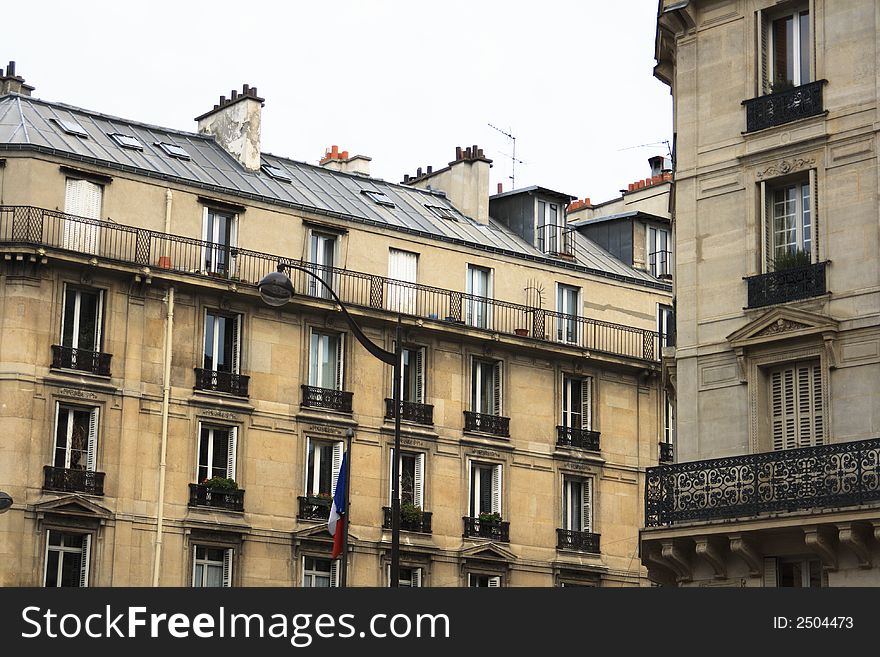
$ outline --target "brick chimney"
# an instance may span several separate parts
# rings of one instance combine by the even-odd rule
[[[35,87],[25,84],[24,78],[15,74],[15,61],[10,61],[4,74],[2,67],[0,67],[0,95],[11,93],[16,93],[26,96],[30,96]]]
[[[222,95],[212,110],[196,117],[199,133],[212,135],[216,142],[220,145],[248,170],[259,171],[261,163],[260,137],[261,125],[261,109],[265,101],[257,95],[257,89],[244,84],[241,94],[233,89],[229,99]]]
[[[333,145],[330,149],[326,149],[324,157],[320,160],[319,164],[323,167],[331,170],[360,175],[368,177],[371,158],[364,155],[356,155],[349,157],[349,151],[339,151],[338,145]]]
[[[492,161],[484,156],[483,150],[474,145],[469,147],[456,147],[455,160],[451,161],[446,168],[435,171],[429,166],[424,174],[420,167],[414,177],[406,175],[402,183],[420,189],[431,189],[445,192],[448,199],[464,214],[481,224],[489,224],[489,173]]]

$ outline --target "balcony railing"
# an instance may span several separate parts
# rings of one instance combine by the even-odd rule
[[[306,385],[302,385],[302,407],[322,408],[347,413],[352,413],[352,407],[353,393],[345,391],[322,388]]]
[[[482,520],[478,517],[463,517],[464,528],[463,537],[468,538],[484,538],[502,542],[509,542],[509,522],[498,520]]]
[[[400,520],[400,527],[402,531],[416,532],[430,534],[432,533],[432,513],[422,511],[417,518],[406,518],[402,513]],[[392,509],[389,507],[383,507],[383,529],[392,529]]]
[[[510,437],[509,424],[510,420],[506,417],[479,413],[470,411],[464,411],[465,424],[463,429],[466,431],[487,433],[501,437]]]
[[[239,512],[243,511],[244,490],[227,490],[212,488],[199,484],[190,484],[189,487],[190,492],[189,507],[208,507],[212,508]]]
[[[120,263],[201,278],[207,281],[228,280],[239,285],[253,285],[269,272],[275,271],[278,262],[307,267],[329,282],[344,303],[354,306],[391,311],[396,314],[447,322],[493,333],[524,336],[540,341],[555,342],[563,327],[576,326],[569,343],[584,350],[650,361],[659,361],[660,352],[657,332],[542,309],[349,270],[319,266],[292,259],[110,222],[94,220],[45,209],[27,206],[0,206],[0,244],[24,245],[65,250],[79,254],[91,254],[103,261]],[[313,279],[302,271],[289,270],[296,294],[324,299]],[[229,254],[222,271],[207,270],[208,255],[219,250]]]
[[[111,354],[96,352],[57,345],[52,345],[53,358],[51,368],[56,369],[70,369],[87,372],[102,376],[110,376],[110,370]]]
[[[674,459],[674,454],[673,447],[672,443],[664,442],[659,442],[659,463],[672,463]]]
[[[575,229],[565,228],[565,226],[560,224],[545,224],[537,228],[536,233],[536,247],[543,253],[551,255],[555,255],[574,256],[574,239],[573,235]]]
[[[402,410],[401,419],[424,425],[433,425],[433,405],[407,401],[402,401]],[[385,415],[386,419],[394,419],[394,400],[386,398],[385,401],[386,406]]]
[[[668,250],[661,250],[648,253],[648,257],[649,273],[656,277],[671,276],[672,272],[671,266],[672,264],[672,252]]]
[[[819,80],[786,90],[743,101],[746,108],[746,132],[752,132],[821,114],[824,110],[823,103],[822,90],[825,80]]]
[[[248,397],[248,391],[249,377],[241,374],[200,368],[195,368],[195,389],[208,391],[221,392],[243,397]]]
[[[46,465],[44,469],[44,490],[67,492],[76,492],[102,496],[104,492],[104,483],[105,473],[86,470],[60,468]]]
[[[651,467],[647,469],[646,498],[646,526],[661,526],[687,522],[700,522],[720,519],[756,517],[767,513],[857,506],[880,501],[880,438],[850,442]]]
[[[596,431],[560,426],[557,426],[557,446],[578,448],[593,451],[600,451],[600,432]]]
[[[594,533],[579,531],[575,531],[557,528],[557,549],[573,550],[583,552],[600,554],[600,535]]]
[[[746,278],[748,295],[748,307],[753,308],[788,302],[820,296],[826,294],[826,262],[821,262],[763,274]]]
[[[314,496],[301,496],[297,498],[299,507],[297,515],[297,519],[310,520],[328,520],[332,501],[332,497]]]

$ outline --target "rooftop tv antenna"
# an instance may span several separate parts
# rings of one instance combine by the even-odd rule
[[[511,181],[511,189],[516,189],[515,180],[515,167],[516,163],[524,164],[524,161],[516,159],[516,138],[512,133],[512,128],[509,128],[510,132],[507,132],[497,127],[490,123],[486,124],[512,141],[512,154],[510,155],[511,161],[511,176],[508,177]]]

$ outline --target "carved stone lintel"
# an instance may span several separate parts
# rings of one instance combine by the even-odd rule
[[[837,533],[837,528],[824,525],[820,526],[809,526],[803,528],[805,541],[806,546],[819,556],[824,570],[836,570],[838,566],[838,562],[836,550],[836,544],[838,540]]]
[[[773,335],[788,332],[811,328],[806,324],[805,324],[788,319],[780,318],[770,324],[760,331],[756,333],[754,337]]]
[[[718,538],[705,536],[695,537],[695,550],[696,554],[708,563],[713,569],[715,579],[727,579],[727,571],[724,556],[725,547],[723,538]]]
[[[662,541],[661,547],[661,554],[668,567],[675,572],[677,581],[680,582],[686,582],[692,580],[692,569],[685,550],[682,546],[676,543],[672,539]]]
[[[758,577],[763,576],[763,556],[750,539],[738,534],[732,534],[730,537],[730,548],[731,552],[741,558],[748,566],[750,577]]]
[[[763,170],[756,173],[756,178],[759,180],[769,177],[774,177],[783,175],[809,167],[815,163],[815,158],[805,158],[797,157],[790,159],[785,159],[777,163],[772,164]]]
[[[880,526],[874,527],[874,532],[871,532],[869,526],[856,523],[839,525],[839,539],[841,543],[845,545],[856,554],[859,561],[859,567],[865,569],[870,569],[872,566],[872,553],[871,538],[872,534],[877,532]]]

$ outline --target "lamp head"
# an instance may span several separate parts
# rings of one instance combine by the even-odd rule
[[[294,296],[295,292],[293,285],[289,277],[283,273],[287,267],[282,263],[278,263],[278,271],[269,273],[259,281],[257,285],[261,298],[267,305],[275,307],[281,306],[285,304]]]
[[[0,491],[0,514],[5,512],[13,505],[13,500],[11,496],[6,492]]]

